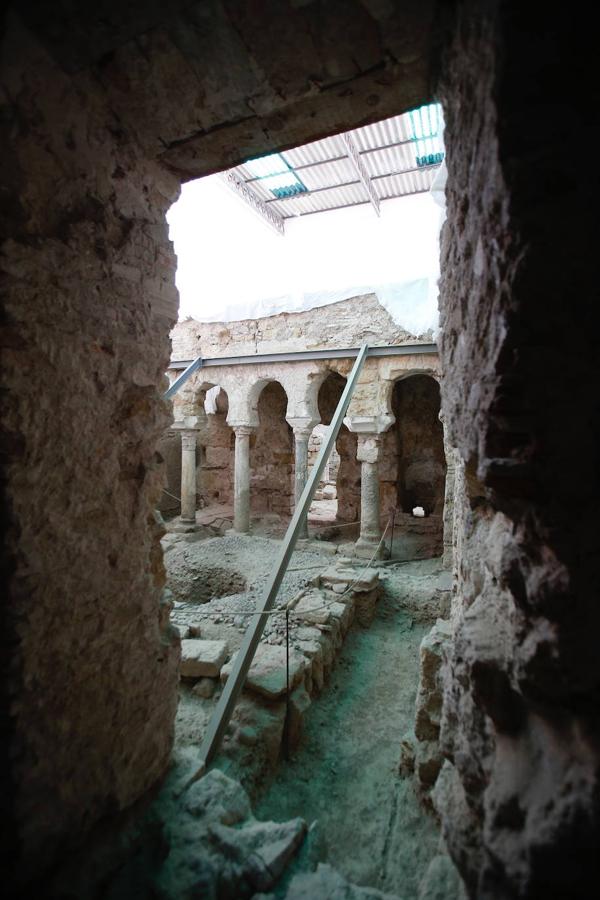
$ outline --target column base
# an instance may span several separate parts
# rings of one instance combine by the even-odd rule
[[[198,526],[195,520],[184,520],[177,518],[167,524],[167,532],[183,534],[195,532],[200,526]]]
[[[379,539],[370,539],[360,537],[354,545],[354,553],[357,557],[369,559],[373,556],[379,544]],[[387,559],[389,556],[389,550],[382,542],[375,556],[375,559]]]

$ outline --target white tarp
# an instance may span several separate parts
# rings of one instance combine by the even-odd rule
[[[439,275],[439,256],[440,202],[443,198],[446,168],[439,168],[430,196],[426,194],[389,201],[383,205],[379,220],[368,205],[287,220],[285,238],[272,233],[219,179],[207,178],[184,185],[181,198],[168,214],[178,259],[177,283],[181,294],[180,317],[190,316],[200,322],[233,321],[306,310],[373,292],[398,325],[415,335],[438,329],[437,282]]]

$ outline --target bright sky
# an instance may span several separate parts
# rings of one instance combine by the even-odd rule
[[[347,291],[346,297],[362,292],[352,290],[437,276],[438,268],[440,211],[428,193],[383,202],[379,219],[370,205],[287,219],[284,238],[273,231],[215,175],[183,185],[180,199],[169,210],[170,233],[178,258],[177,283],[180,293],[180,320],[189,316],[199,320],[218,321],[265,315],[273,312],[306,308],[305,293]],[[437,318],[435,298],[430,297],[417,318],[428,327],[435,326]],[[336,294],[324,300],[340,299]]]

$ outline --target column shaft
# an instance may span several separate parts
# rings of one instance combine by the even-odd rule
[[[196,431],[182,431],[181,436],[182,459],[181,466],[181,521],[195,523],[196,519],[196,494],[197,490],[196,479]]]
[[[307,481],[308,475],[308,448],[309,434],[302,432],[295,432],[295,502],[297,507]],[[308,533],[307,516],[303,522],[299,534],[299,538],[308,538]]]
[[[361,466],[361,517],[359,542],[374,549],[381,537],[379,483],[378,463],[362,461]]]
[[[249,533],[250,529],[250,457],[249,453],[251,428],[246,426],[234,426],[235,436],[234,489],[234,530],[239,533]]]

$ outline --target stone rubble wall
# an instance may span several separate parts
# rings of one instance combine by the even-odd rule
[[[289,516],[294,506],[294,442],[293,433],[285,418],[287,403],[287,398],[283,389],[278,383],[272,382],[263,389],[258,402],[259,425],[250,439],[251,501],[251,513],[271,512],[280,515]]]
[[[366,340],[373,345],[391,345],[417,341],[432,342],[431,331],[417,337],[398,326],[373,293],[295,313],[281,313],[256,319],[249,319],[224,323],[202,323],[191,318],[177,324],[171,333],[174,360],[192,359],[199,355],[207,358],[264,353],[275,353],[317,349],[358,347]]]
[[[14,807],[5,820],[12,821],[9,860],[35,860],[34,867],[20,866],[19,877],[28,879],[81,839],[98,819],[122,811],[155,783],[168,766],[177,696],[178,640],[160,600],[165,577],[159,541],[163,530],[153,517],[163,482],[156,446],[169,423],[169,408],[160,397],[169,356],[168,331],[176,318],[175,260],[164,215],[180,189],[176,179],[154,163],[143,162],[135,145],[125,142],[117,120],[105,106],[88,74],[69,77],[13,16],[5,33],[4,80],[7,119],[13,138],[8,152],[2,222],[2,266],[4,291],[2,389],[5,462],[4,505],[10,528],[4,544],[5,649],[10,716],[6,732],[11,762],[2,772],[12,782],[1,794]]]
[[[446,761],[433,792],[448,846],[469,887],[470,896],[480,899],[591,896],[598,879],[599,703],[597,561],[599,557],[597,431],[598,391],[587,362],[597,356],[597,329],[590,317],[598,280],[591,239],[597,223],[597,195],[566,134],[554,125],[568,108],[575,129],[596,90],[594,80],[582,76],[581,64],[591,50],[581,22],[557,9],[540,12],[524,4],[460,2],[442,74],[448,167],[448,219],[443,233],[441,299],[442,404],[451,446],[457,447],[463,464],[456,473],[457,585],[452,617],[454,632],[446,665],[440,739]]]
[[[206,425],[200,432],[198,440],[197,460],[199,461],[198,482],[199,499],[207,506],[215,503],[229,505],[233,504],[234,480],[234,434],[226,420],[227,411],[223,410],[216,413],[207,415]]]

